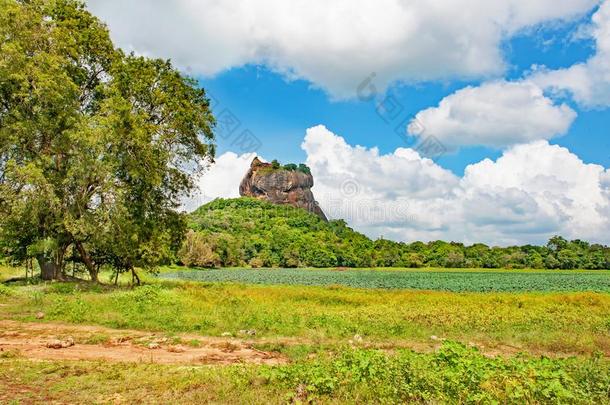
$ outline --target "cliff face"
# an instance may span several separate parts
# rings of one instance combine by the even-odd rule
[[[275,204],[288,204],[298,208],[302,208],[317,215],[324,220],[328,220],[316,201],[311,190],[313,183],[313,178],[311,174],[301,172],[296,170],[278,169],[274,169],[270,163],[263,163],[256,157],[252,162],[250,168],[241,182],[239,190],[241,196],[245,196],[263,199]]]

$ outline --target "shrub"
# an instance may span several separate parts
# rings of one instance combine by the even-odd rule
[[[179,260],[185,265],[191,267],[215,267],[220,266],[221,262],[219,254],[215,251],[215,247],[208,242],[203,234],[190,230],[187,234],[182,247],[178,254]]]
[[[0,296],[9,296],[13,294],[13,291],[8,287],[3,284],[0,284]]]

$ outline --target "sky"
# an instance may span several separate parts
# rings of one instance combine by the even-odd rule
[[[314,195],[330,219],[345,218],[351,227],[370,236],[404,241],[445,239],[467,243],[482,242],[495,245],[544,243],[553,235],[610,244],[610,102],[610,0],[495,0],[427,1],[373,0],[236,0],[232,1],[204,0],[88,0],[89,9],[107,23],[115,43],[129,52],[172,60],[179,69],[198,80],[210,97],[217,122],[218,151],[215,164],[199,179],[199,191],[184,201],[187,210],[216,198],[238,197],[238,185],[254,156],[309,165],[315,178]]]

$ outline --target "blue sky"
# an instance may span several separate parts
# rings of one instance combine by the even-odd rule
[[[213,199],[238,197],[238,185],[254,156],[286,162],[307,162],[315,178],[314,194],[329,218],[345,218],[352,227],[374,238],[382,236],[404,241],[441,239],[502,245],[544,242],[555,234],[610,244],[610,56],[610,0],[494,0],[427,1],[375,0],[279,0],[187,1],[87,0],[91,11],[107,23],[114,42],[129,52],[172,60],[177,67],[198,80],[213,99],[217,125],[218,156],[199,181],[196,195],[184,201],[187,210]],[[374,98],[366,97],[374,87]]]
[[[247,128],[260,139],[261,145],[257,152],[269,159],[294,162],[303,162],[307,158],[300,146],[306,129],[319,124],[323,124],[353,144],[379,148],[382,153],[389,153],[399,147],[411,146],[414,140],[406,137],[404,129],[397,129],[401,122],[411,118],[422,109],[435,105],[444,97],[469,84],[475,85],[482,81],[468,81],[450,80],[412,85],[395,85],[387,90],[405,109],[394,119],[383,118],[377,111],[375,102],[355,99],[334,101],[322,90],[303,80],[290,80],[262,65],[249,65],[228,70],[211,78],[199,77],[200,83],[218,102],[214,110],[218,114],[228,108],[241,122],[241,128]],[[501,45],[509,67],[506,79],[518,80],[536,63],[553,69],[566,68],[576,63],[585,61],[595,53],[593,38],[573,38],[579,27],[590,19],[592,12],[569,23],[535,28],[507,40]],[[604,109],[581,109],[574,103],[569,104],[580,114],[566,135],[552,140],[552,143],[566,146],[586,162],[610,167],[610,113]],[[440,165],[460,175],[468,164],[475,163],[486,157],[495,159],[501,154],[501,150],[485,147],[470,147],[435,158]],[[234,142],[234,138],[225,139],[218,137],[219,154],[229,151],[244,153]],[[353,85],[355,95],[359,83]]]

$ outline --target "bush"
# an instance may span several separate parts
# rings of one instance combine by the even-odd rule
[[[262,259],[258,257],[254,257],[249,261],[249,265],[253,268],[259,268],[263,267],[264,264]]]
[[[327,398],[358,398],[358,403],[503,403],[510,404],[533,403],[584,403],[607,402],[610,383],[610,364],[596,359],[559,359],[516,357],[507,359],[502,357],[490,358],[483,355],[475,348],[470,348],[458,343],[446,342],[437,353],[423,354],[401,349],[394,355],[378,350],[345,349],[336,356],[278,368],[268,371],[267,376],[271,382],[291,389],[310,401],[335,402]]]
[[[3,284],[0,284],[0,296],[11,296],[13,293],[13,291],[8,287]]]
[[[215,247],[208,242],[203,234],[190,230],[187,234],[183,245],[181,249],[178,253],[178,257],[182,264],[191,267],[204,267],[208,268],[220,266],[222,262],[219,255],[215,250]]]

